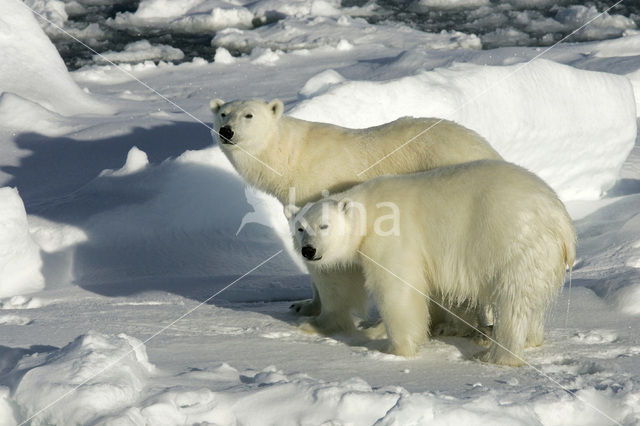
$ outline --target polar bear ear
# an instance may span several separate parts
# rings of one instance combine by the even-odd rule
[[[282,101],[278,99],[275,99],[270,102],[269,101],[268,107],[269,109],[273,114],[276,119],[280,118],[282,115],[284,110],[284,106]]]
[[[284,206],[284,213],[287,219],[287,220],[291,220],[300,210],[300,208],[292,204],[291,204]]]
[[[213,113],[217,113],[219,110],[225,103],[226,102],[221,99],[214,99],[210,101],[210,108]]]

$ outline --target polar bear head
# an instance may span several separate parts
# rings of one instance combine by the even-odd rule
[[[214,115],[214,126],[212,132],[214,138],[224,150],[228,152],[236,149],[256,155],[266,149],[271,137],[277,132],[278,122],[282,115],[284,108],[282,101],[275,99],[268,103],[260,99],[234,101],[226,103],[220,99],[215,99],[210,102],[210,107]]]
[[[293,205],[286,206],[285,211],[294,239],[294,245],[297,252],[301,254],[307,263],[320,267],[331,267],[340,264],[344,265],[352,263],[356,256],[363,234],[359,229],[355,204],[348,200],[341,200],[325,199],[317,202],[308,204],[301,209]]]

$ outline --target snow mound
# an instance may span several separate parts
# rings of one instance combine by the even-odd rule
[[[100,173],[100,176],[126,176],[140,171],[146,168],[149,164],[148,156],[145,152],[134,146],[129,151],[125,163],[122,168],[115,170],[105,170]]]
[[[76,424],[91,424],[107,413],[127,407],[138,398],[155,368],[148,360],[145,347],[138,339],[122,334],[116,336],[88,332],[62,348],[51,353],[44,357],[25,356],[9,374],[20,380],[14,389],[13,398],[23,414],[27,419],[33,417],[31,424],[37,425],[46,424],[67,425]]]
[[[612,296],[615,305],[617,305],[618,309],[622,312],[629,315],[640,315],[640,283],[637,282],[633,283],[633,282],[621,287],[617,292],[615,292]]]
[[[611,15],[607,13],[601,14],[595,6],[572,5],[568,7],[559,9],[555,18],[558,22],[571,28],[578,28],[589,23],[577,33],[582,40],[594,40],[622,36],[626,30],[631,30],[637,28],[633,19],[622,15]]]
[[[636,115],[634,91],[627,78],[610,74],[580,70],[545,60],[537,60],[527,64],[508,66],[483,66],[460,64],[390,81],[349,81],[333,86],[326,92],[300,103],[291,111],[291,115],[304,119],[328,122],[352,128],[363,128],[388,122],[403,116],[439,117],[455,121],[478,132],[486,138],[505,159],[532,170],[549,183],[564,201],[581,199],[590,200],[597,199],[614,184],[623,163],[634,145],[636,134]]]
[[[229,27],[252,28],[253,13],[244,7],[236,5],[236,2],[230,2],[215,0],[142,0],[135,12],[118,13],[115,18],[107,20],[107,24],[113,27],[125,29],[132,27],[152,29],[156,28],[186,33],[199,33],[207,31],[213,31]]]
[[[28,297],[24,296],[14,296],[4,301],[0,301],[0,309],[14,310],[25,309],[36,309],[47,305],[48,303],[39,298]]]
[[[43,289],[45,284],[41,271],[42,263],[39,248],[30,235],[25,208],[23,203],[16,189],[5,187],[0,189],[0,297],[8,297],[33,292]]]
[[[314,76],[306,82],[302,89],[298,92],[302,97],[309,98],[325,93],[329,88],[337,84],[344,82],[345,78],[340,74],[334,70],[330,69],[331,70],[326,70]]]
[[[0,17],[0,49],[2,56],[0,63],[0,94],[10,92],[64,116],[85,113],[110,113],[112,109],[96,101],[83,92],[71,78],[56,49],[40,27],[32,12],[20,1],[2,1],[2,13]],[[7,116],[8,111],[2,111],[2,123],[8,118],[12,120],[11,115]]]
[[[126,45],[123,51],[116,52],[112,51],[105,52],[94,56],[94,61],[98,63],[107,63],[111,62],[120,63],[132,63],[143,62],[147,60],[160,61],[158,60],[171,61],[180,60],[184,58],[184,54],[181,50],[168,45],[160,44],[156,44],[152,45],[148,40],[140,40]]]
[[[214,58],[214,62],[218,63],[219,64],[232,64],[236,62],[235,58],[234,58],[228,50],[222,47],[218,47],[216,50]]]
[[[531,397],[514,402],[513,390],[502,393],[489,390],[478,382],[476,398],[460,398],[426,392],[412,393],[399,386],[373,387],[359,377],[330,383],[314,379],[304,374],[287,374],[273,366],[260,371],[239,372],[226,363],[208,372],[198,371],[186,375],[190,382],[209,379],[213,381],[216,388],[230,389],[234,391],[216,392],[206,387],[176,388],[163,389],[140,404],[105,419],[99,424],[124,424],[128,425],[149,424],[304,424],[401,425],[435,424],[442,425],[473,424],[522,425],[605,424],[609,420],[633,423],[637,419],[633,407],[637,394],[626,391],[617,393],[586,388],[577,392],[578,399],[566,394],[542,393],[531,390]]]
[[[341,8],[341,0],[316,0],[312,1],[302,0],[261,0],[247,5],[248,9],[252,11],[257,17],[266,19],[275,14],[287,16],[337,16],[345,12]]]
[[[18,424],[18,423],[15,419],[13,408],[10,401],[10,389],[4,386],[0,386],[0,424],[4,426],[14,426]]]
[[[118,13],[115,18],[107,20],[107,24],[115,28],[128,29],[132,27],[143,29],[159,29],[185,33],[202,33],[208,31],[216,31],[227,28],[235,28],[250,29],[257,25],[264,24],[287,17],[317,17],[338,16],[345,12],[341,8],[341,2],[337,0],[319,0],[311,1],[303,0],[291,1],[275,0],[241,1],[209,0],[142,0],[135,12]]]
[[[31,324],[32,320],[29,318],[24,316],[11,314],[5,315],[0,315],[0,325],[18,325],[22,326]]]
[[[71,132],[74,128],[65,123],[65,118],[47,109],[39,104],[9,92],[0,93],[0,121],[3,127],[9,128],[14,131],[36,131],[45,135],[52,136],[56,136]]]

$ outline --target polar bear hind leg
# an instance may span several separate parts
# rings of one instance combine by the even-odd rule
[[[554,282],[557,278],[553,271],[536,270],[532,271],[530,265],[524,265],[520,268],[516,268],[514,273],[506,273],[497,278],[498,282],[493,294],[493,301],[492,305],[494,317],[493,338],[488,352],[483,356],[483,360],[498,364],[518,366],[524,364],[524,347],[538,346],[542,343],[544,327],[544,316],[555,287]]]

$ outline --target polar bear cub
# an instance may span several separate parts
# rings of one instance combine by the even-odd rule
[[[574,263],[576,235],[571,221],[562,203],[551,188],[535,175],[518,166],[501,161],[484,160],[410,175],[380,177],[354,187],[348,191],[306,206],[298,212],[292,225],[296,246],[307,262],[317,268],[337,269],[357,264],[363,268],[366,289],[371,293],[380,313],[389,337],[389,353],[412,357],[428,336],[430,315],[425,298],[441,297],[454,304],[464,301],[493,308],[494,323],[492,344],[481,359],[498,364],[522,365],[524,347],[542,344],[545,310],[563,283],[566,269]]]
[[[372,178],[387,174],[405,174],[482,159],[502,159],[481,135],[453,122],[436,118],[419,118],[403,117],[389,123],[365,129],[351,129],[324,123],[306,121],[283,115],[284,104],[276,99],[269,102],[259,99],[226,102],[216,98],[209,103],[214,116],[214,136],[222,150],[238,172],[249,184],[274,196],[284,205],[291,203],[301,207],[322,197],[323,191],[339,192]],[[354,327],[349,311],[361,311],[366,300],[362,272],[356,267],[336,270],[311,268],[314,296],[312,301],[294,303],[293,308],[302,314],[316,317],[316,323],[327,331],[348,331]]]

